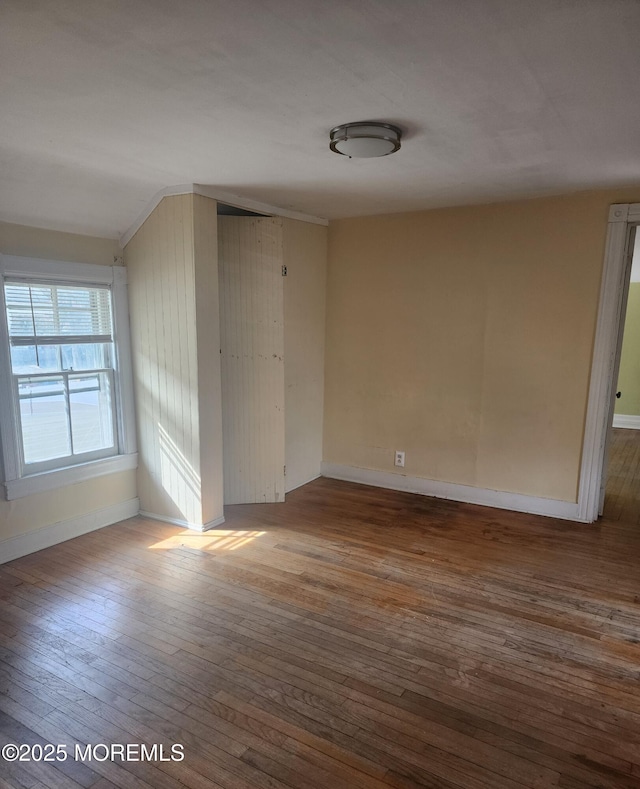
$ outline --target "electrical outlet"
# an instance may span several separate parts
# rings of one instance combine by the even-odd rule
[[[405,452],[396,450],[395,453],[395,458],[394,462],[395,466],[400,467],[405,467]]]

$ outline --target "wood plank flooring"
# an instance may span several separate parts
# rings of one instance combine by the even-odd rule
[[[288,495],[286,504],[229,507],[225,528],[200,535],[138,517],[0,566],[0,743],[63,744],[136,743],[184,746],[184,761],[0,762],[0,788],[173,789],[407,789],[640,788],[640,527],[612,497],[608,519],[586,526],[320,479]]]
[[[605,501],[604,518],[608,520],[621,520],[640,523],[640,430],[614,428],[612,432]]]

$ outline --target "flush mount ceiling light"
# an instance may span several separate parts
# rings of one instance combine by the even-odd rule
[[[330,133],[330,149],[334,152],[352,158],[368,158],[386,156],[399,150],[401,143],[401,130],[397,127],[390,124],[378,122],[357,122],[340,125],[332,129]]]

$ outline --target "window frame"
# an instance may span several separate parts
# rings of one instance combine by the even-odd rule
[[[2,475],[6,500],[11,500],[43,491],[50,490],[106,474],[137,468],[134,400],[127,290],[127,272],[125,267],[46,260],[0,254],[0,442],[2,446]],[[114,343],[114,412],[115,452],[107,456],[70,465],[24,473],[22,467],[21,438],[16,396],[14,391],[4,288],[5,280],[14,277],[27,280],[83,286],[105,285],[110,287]]]

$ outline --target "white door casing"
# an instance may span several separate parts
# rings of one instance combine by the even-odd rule
[[[606,480],[606,458],[619,360],[621,336],[628,289],[631,243],[634,227],[640,224],[640,204],[617,204],[610,207],[603,271],[589,392],[578,496],[578,520],[586,522],[594,522],[600,514]]]

